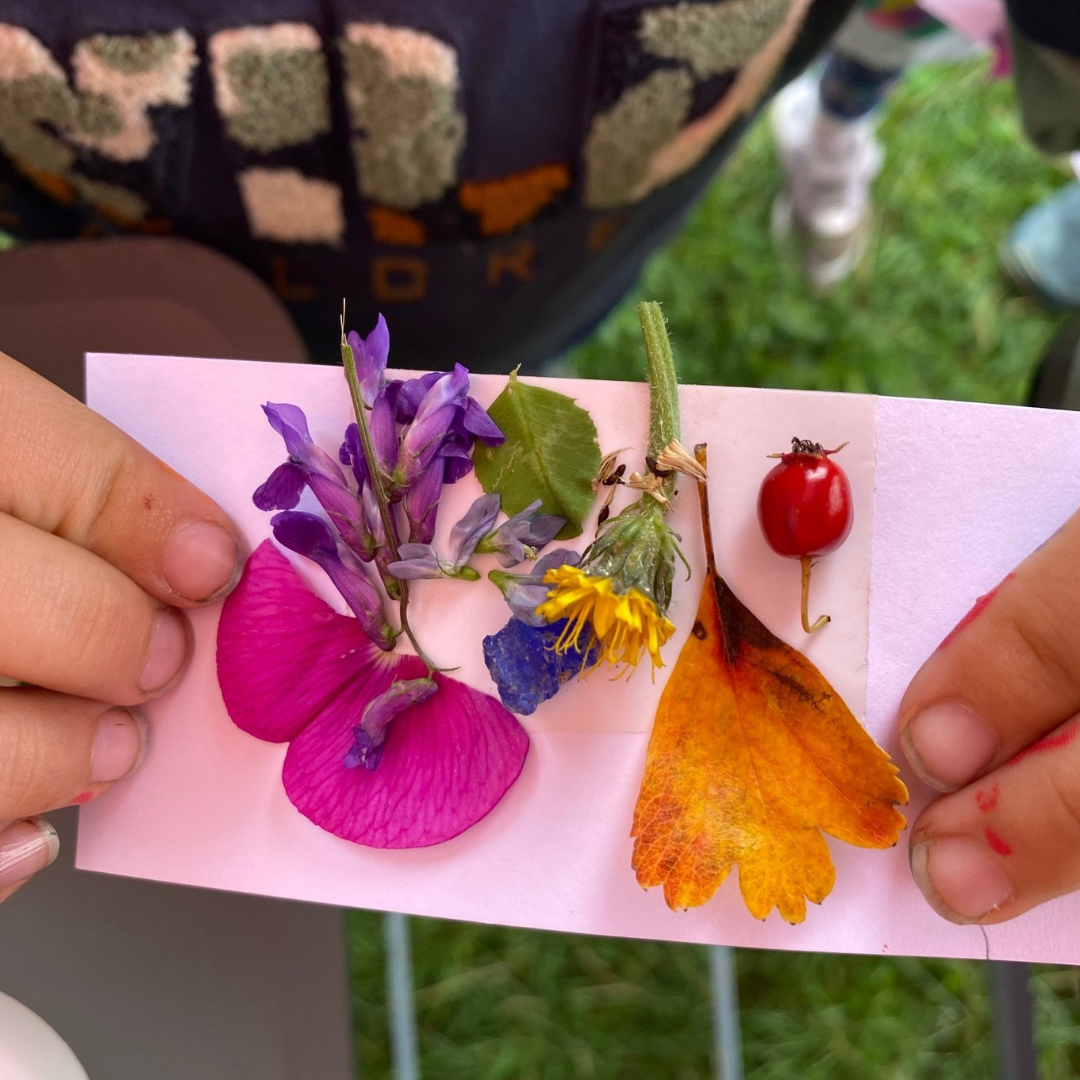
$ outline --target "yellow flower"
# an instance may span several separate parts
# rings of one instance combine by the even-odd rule
[[[587,656],[595,642],[600,651],[597,663],[637,665],[643,649],[647,650],[655,667],[663,667],[660,650],[674,632],[674,625],[659,610],[655,602],[634,586],[622,593],[615,592],[611,577],[593,574],[574,566],[564,565],[546,572],[543,583],[553,585],[546,601],[537,608],[537,614],[549,622],[569,619],[555,646],[561,654],[573,649]]]

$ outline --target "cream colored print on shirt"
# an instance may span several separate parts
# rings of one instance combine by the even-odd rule
[[[456,51],[445,42],[420,31],[377,24],[355,23],[348,25],[340,44],[345,70],[346,94],[353,134],[352,145],[360,192],[363,197],[399,210],[409,210],[442,197],[458,180],[458,160],[465,140],[466,121],[457,104],[460,81]]]
[[[265,153],[288,146],[299,145],[331,130],[328,71],[319,36],[312,26],[298,23],[281,23],[270,26],[232,28],[216,33],[209,40],[210,67],[216,103],[229,136],[245,148]]]
[[[158,139],[146,111],[151,107],[166,105],[181,107],[188,105],[191,98],[191,75],[197,64],[194,39],[184,29],[169,34],[132,36],[95,35],[78,43],[72,57],[75,87],[86,100],[95,97],[108,103],[118,123],[116,130],[109,132],[73,132],[73,139],[112,159],[125,162],[145,159]]]
[[[642,13],[638,28],[638,40],[655,57],[678,62],[678,66],[661,69],[627,90],[611,108],[595,116],[584,149],[586,205],[600,210],[635,203],[696,165],[737,117],[753,109],[791,45],[812,0],[725,0],[719,3],[682,3],[647,9]],[[709,112],[688,124],[694,82],[741,67],[731,88]]]
[[[653,56],[684,61],[699,80],[741,67],[763,49],[783,22],[791,0],[725,0],[721,3],[685,3],[649,9],[642,13],[638,34],[639,41]]]
[[[150,210],[143,197],[118,185],[90,179],[74,171],[77,143],[119,160],[136,160],[148,154],[156,138],[144,111],[152,104],[186,104],[190,93],[190,74],[195,62],[193,44],[184,30],[171,35],[90,38],[76,46],[73,63],[79,93],[72,89],[62,69],[45,46],[24,28],[0,23],[0,146],[23,173],[55,199],[71,203],[82,197],[96,204],[100,210],[125,224],[138,223]]]
[[[239,173],[238,181],[252,236],[275,241],[340,244],[345,229],[341,188],[332,182],[305,176],[296,169],[272,169],[253,167]]]
[[[246,150],[264,154],[286,147],[304,144],[331,131],[328,67],[319,35],[310,24],[280,23],[268,26],[229,28],[211,36],[208,46],[215,101],[229,137]],[[241,171],[236,178],[252,236],[277,242],[340,245],[345,231],[341,187],[329,180],[305,175],[297,169],[252,166]]]
[[[643,185],[650,160],[656,151],[672,140],[685,124],[690,112],[694,81],[688,72],[678,69],[663,69],[653,73],[641,82],[629,88],[611,108],[595,117],[585,145],[586,178],[584,199],[587,206],[598,208],[610,208],[634,201],[636,191]]]

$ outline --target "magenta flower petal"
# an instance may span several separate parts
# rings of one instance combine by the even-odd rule
[[[373,645],[354,617],[339,615],[312,593],[286,558],[267,540],[250,556],[240,583],[223,605],[217,637],[217,669],[223,699],[231,719],[239,728],[265,741],[279,742],[291,739],[332,701],[375,697],[389,686],[396,664]]]
[[[497,700],[444,675],[435,674],[440,692],[397,717],[388,731],[378,769],[345,769],[342,762],[353,746],[355,725],[374,684],[362,694],[353,687],[335,697],[290,745],[282,772],[285,789],[296,808],[318,826],[349,841],[377,848],[413,848],[437,844],[455,837],[489,814],[519,776],[528,750],[529,738],[515,718]],[[422,677],[426,669],[415,657],[402,656],[392,676],[402,680]],[[390,675],[379,679],[381,693],[389,685]]]

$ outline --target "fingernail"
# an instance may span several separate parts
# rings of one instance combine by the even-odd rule
[[[964,705],[955,702],[934,704],[922,711],[902,731],[902,742],[909,761],[925,782],[940,790],[951,791],[970,783],[990,762],[1000,748],[999,736],[988,723]]]
[[[49,866],[55,859],[59,851],[59,837],[52,825],[41,817],[15,822],[0,834],[0,889],[13,885]]]
[[[910,851],[910,862],[913,876],[929,903],[939,914],[953,922],[965,923],[979,920],[1000,907],[1012,897],[1012,888],[1004,873],[982,844],[962,837],[947,837],[917,844]]]
[[[97,721],[93,745],[90,779],[94,783],[105,783],[120,780],[134,770],[141,759],[146,742],[146,725],[142,719],[123,709],[114,709],[103,714]]]
[[[229,590],[239,578],[240,568],[239,548],[235,537],[223,528],[211,522],[195,521],[180,525],[174,532],[166,549],[162,569],[166,582],[177,595],[191,601],[202,602],[215,598]]]
[[[162,608],[155,615],[150,650],[139,684],[143,693],[150,694],[157,693],[168,685],[178,674],[183,666],[188,650],[188,635],[186,621],[181,613],[171,608]]]

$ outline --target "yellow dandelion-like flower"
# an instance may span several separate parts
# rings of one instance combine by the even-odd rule
[[[539,616],[550,622],[569,620],[554,647],[561,654],[573,649],[587,655],[595,641],[599,648],[598,663],[637,665],[643,650],[647,650],[655,668],[664,666],[659,651],[674,633],[674,625],[658,608],[653,600],[634,586],[622,593],[616,592],[611,577],[589,573],[576,566],[564,565],[546,572],[543,583],[553,585],[546,601],[536,609]]]

